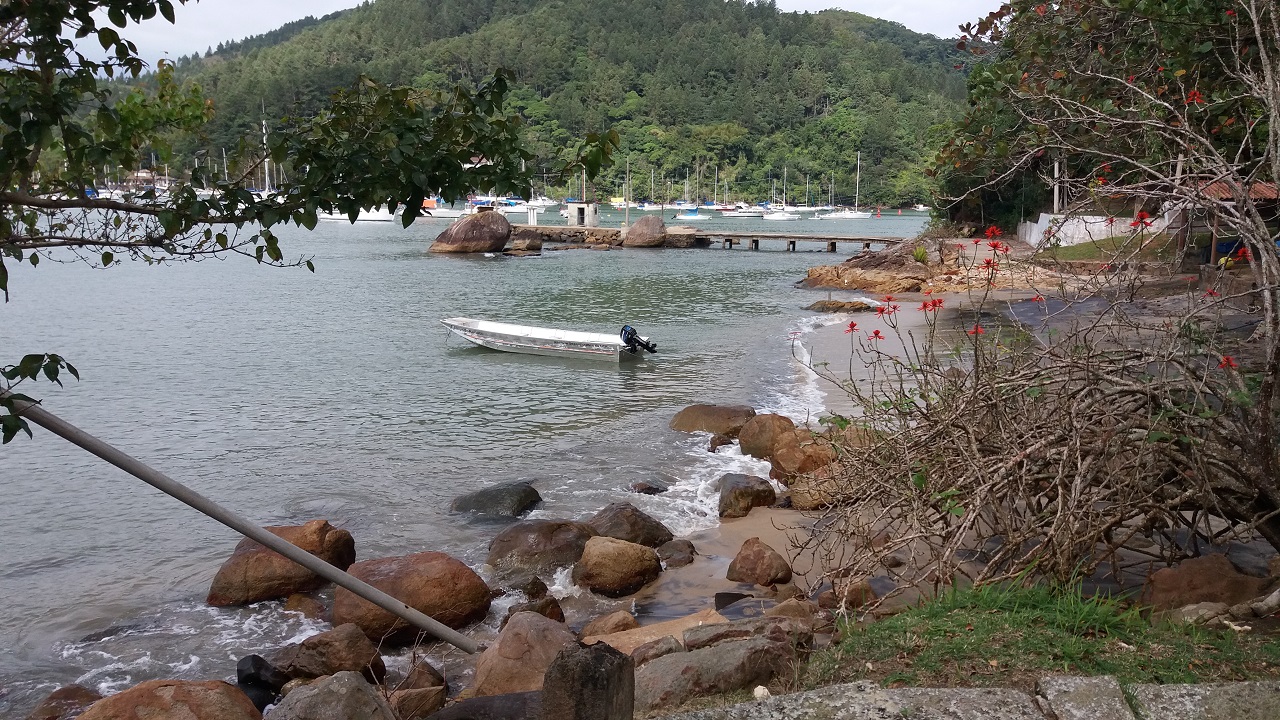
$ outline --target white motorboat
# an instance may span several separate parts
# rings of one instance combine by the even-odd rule
[[[911,209],[918,212],[927,212],[931,210],[929,206],[922,204],[915,204]]]
[[[624,325],[618,335],[519,325],[460,317],[453,317],[441,321],[452,332],[477,345],[506,352],[562,357],[590,358],[614,361],[641,359],[645,353],[657,353],[657,346],[628,325]]]
[[[395,219],[396,214],[380,206],[370,209],[362,209],[356,219],[356,222],[389,222]],[[339,212],[325,212],[321,211],[317,213],[318,220],[345,221],[349,223],[350,219],[347,214]]]
[[[845,209],[825,214],[815,215],[815,219],[870,219],[873,214],[869,211],[864,211]]]
[[[671,219],[682,221],[698,221],[708,219],[709,216],[699,214],[699,211],[697,207],[685,210],[679,213]]]
[[[760,219],[774,221],[783,221],[798,220],[802,218],[798,213],[783,211],[765,213]]]

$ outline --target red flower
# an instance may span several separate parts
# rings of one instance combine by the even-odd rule
[[[899,310],[900,306],[896,304],[888,305],[877,307],[876,312],[877,317],[890,316]]]
[[[854,332],[858,330],[856,322],[850,322],[844,332],[847,334]]]
[[[1002,245],[1001,241],[996,240],[992,240],[987,243],[988,247],[997,252],[999,251]]]
[[[1225,11],[1225,14],[1230,17],[1234,17],[1236,14],[1235,10],[1229,9]]]
[[[1186,102],[1187,105],[1198,104],[1203,104],[1205,101],[1203,96],[1200,91],[1194,89],[1188,92]]]
[[[1033,302],[1041,302],[1041,303],[1045,302],[1044,296],[1038,294],[1029,299]]]
[[[985,258],[982,267],[987,270],[991,271],[995,271],[998,267],[998,263],[992,258]]]
[[[1153,223],[1149,220],[1150,216],[1146,211],[1140,211],[1136,213],[1134,221],[1130,223],[1130,227],[1150,227]]]
[[[1239,367],[1238,363],[1232,356],[1224,355],[1218,367],[1221,369],[1235,369]]]
[[[1187,276],[1183,279],[1188,282],[1196,282],[1198,281],[1198,277],[1196,276]]]
[[[981,242],[981,238],[975,238],[972,240],[972,244],[976,246],[980,244]]]
[[[979,325],[975,324],[972,329],[968,331],[968,335],[977,335],[984,334],[985,330]]]
[[[1115,221],[1115,217],[1107,217],[1106,220],[1106,224],[1109,226],[1113,225]]]
[[[1007,255],[1011,251],[1011,247],[1005,243],[1001,243],[1001,247],[999,248],[999,252]]]
[[[926,301],[921,304],[918,309],[920,311],[925,312],[929,311],[933,309],[932,303]]]
[[[966,248],[965,244],[961,243],[957,243],[956,245],[957,249],[961,250],[962,251]]]
[[[923,291],[923,294],[927,296],[932,294],[932,289],[927,289]]]
[[[1213,297],[1219,297],[1220,293],[1214,289],[1210,288],[1202,295],[1202,299]]]
[[[1047,4],[1039,4],[1034,9],[1037,14],[1042,17],[1046,14],[1047,10]]]
[[[934,310],[941,309],[944,304],[944,300],[941,298],[936,298],[930,301],[930,303],[933,307]]]
[[[889,303],[893,302],[895,298],[891,295],[887,295],[883,298],[885,303]]]
[[[1096,184],[1100,185],[1104,185],[1107,183],[1107,179],[1104,177],[1100,176],[1096,178]]]
[[[1102,169],[1103,173],[1108,173],[1112,172],[1112,167],[1108,164],[1103,164]]]
[[[998,226],[992,225],[987,228],[985,232],[985,237],[990,240],[998,237],[1003,234],[1001,230]]]
[[[881,340],[886,338],[882,335],[881,331],[877,329],[870,335],[870,339],[877,340]]]

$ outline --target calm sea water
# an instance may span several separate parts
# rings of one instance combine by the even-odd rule
[[[323,223],[315,232],[281,232],[286,252],[314,256],[318,271],[269,269],[241,259],[159,267],[130,263],[107,270],[49,263],[13,270],[10,302],[0,308],[0,358],[10,362],[27,352],[59,352],[78,366],[82,379],[60,390],[42,383],[29,389],[52,411],[262,524],[293,524],[320,517],[353,531],[360,559],[425,550],[442,550],[478,566],[497,526],[447,512],[450,499],[461,493],[506,480],[531,479],[545,499],[541,516],[582,517],[622,497],[659,516],[680,534],[715,525],[714,501],[704,483],[753,461],[706,453],[704,440],[668,431],[669,417],[691,402],[743,403],[800,417],[820,411],[823,398],[812,378],[792,357],[790,331],[811,328],[814,293],[792,287],[808,267],[837,260],[827,253],[707,249],[549,252],[538,258],[444,257],[424,252],[443,222],[402,229],[381,223]],[[154,677],[210,678],[232,675],[239,655],[280,645],[317,630],[269,602],[247,609],[213,610],[202,602],[213,574],[239,539],[233,532],[38,428],[35,436],[0,447],[0,527],[6,556],[0,564],[0,714],[22,716],[40,696],[59,685],[77,681],[108,693]],[[630,323],[659,342],[660,355],[622,366],[495,353],[450,339],[438,319],[456,315],[610,332]],[[843,234],[912,235],[924,224],[919,214],[817,226]],[[670,493],[650,498],[624,492],[637,478],[659,478],[675,485]]]

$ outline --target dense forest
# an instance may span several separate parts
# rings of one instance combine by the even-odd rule
[[[803,201],[806,181],[814,203],[826,198],[833,179],[837,200],[852,201],[856,155],[861,152],[861,204],[901,205],[929,200],[932,180],[924,173],[945,137],[943,125],[959,115],[966,89],[952,42],[915,33],[895,24],[840,10],[806,14],[780,12],[772,2],[745,3],[738,0],[379,0],[319,19],[311,18],[177,62],[178,76],[196,82],[213,101],[217,112],[200,144],[207,148],[229,147],[257,134],[261,121],[311,113],[337,88],[350,87],[361,73],[385,82],[430,89],[473,84],[505,67],[517,80],[509,102],[527,121],[527,143],[544,165],[536,170],[535,190],[561,194],[580,190],[541,172],[558,153],[588,133],[613,127],[623,137],[617,163],[588,190],[599,196],[619,195],[629,159],[634,197],[662,199],[684,195],[688,176],[688,196],[710,198],[718,175],[720,197],[728,190],[734,199],[767,200],[786,175],[789,201]]]

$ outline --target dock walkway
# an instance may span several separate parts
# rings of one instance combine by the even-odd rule
[[[695,244],[706,246],[719,245],[725,249],[733,249],[735,245],[744,246],[753,251],[761,250],[762,241],[785,241],[787,251],[796,252],[799,243],[824,243],[828,252],[837,252],[840,245],[857,244],[864,250],[874,250],[907,241],[910,238],[871,236],[837,235],[826,233],[797,233],[729,230],[715,230],[686,226],[668,226],[668,232],[685,236],[692,235]],[[551,241],[620,243],[621,230],[617,228],[597,227],[555,226],[517,224],[516,229],[534,231]]]

